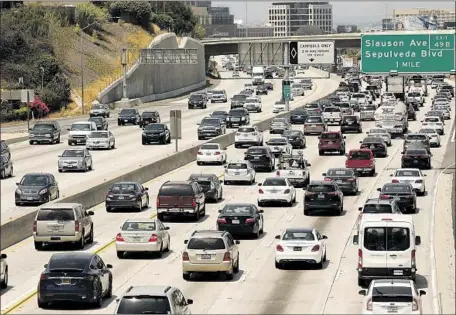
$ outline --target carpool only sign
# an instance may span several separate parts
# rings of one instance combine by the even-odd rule
[[[361,72],[366,73],[388,73],[392,70],[396,70],[399,73],[448,73],[455,69],[455,34],[450,32],[446,33],[430,33],[428,34],[363,34],[361,38]]]

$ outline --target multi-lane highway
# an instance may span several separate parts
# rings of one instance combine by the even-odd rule
[[[357,210],[369,196],[378,196],[376,189],[391,180],[389,175],[400,166],[402,140],[396,139],[388,150],[388,157],[376,159],[376,177],[360,177],[361,192],[356,196],[344,196],[344,212],[342,216],[303,216],[303,190],[298,189],[297,202],[293,207],[264,207],[265,234],[258,240],[240,240],[240,271],[233,281],[223,281],[210,276],[197,278],[187,282],[182,279],[181,255],[185,240],[194,229],[215,229],[218,211],[225,203],[238,202],[256,203],[258,186],[224,186],[224,200],[217,204],[207,204],[206,216],[198,222],[166,223],[170,227],[171,251],[160,258],[142,257],[119,260],[116,255],[113,240],[123,222],[130,218],[155,217],[156,211],[155,206],[138,213],[106,213],[102,203],[94,208],[95,242],[85,251],[98,252],[105,262],[113,265],[114,296],[103,304],[102,308],[96,310],[65,304],[57,305],[51,310],[38,309],[35,291],[40,273],[54,251],[36,252],[33,248],[33,240],[29,238],[5,250],[10,268],[10,285],[2,295],[2,309],[11,314],[104,314],[113,312],[117,298],[131,285],[171,285],[180,288],[187,298],[193,299],[192,312],[202,314],[288,314],[292,313],[327,314],[359,314],[362,310],[362,298],[358,293],[356,265],[358,247],[350,244],[359,212]],[[454,122],[454,111],[452,119],[446,123],[441,147],[432,149],[433,170],[425,170],[427,194],[417,199],[418,213],[413,214],[417,233],[423,240],[417,251],[417,287],[428,292],[423,298],[423,314],[435,313],[434,298],[439,295],[433,282],[432,241],[434,189]],[[322,270],[307,269],[301,270],[279,270],[274,267],[275,237],[283,228],[304,227],[315,228],[328,237],[327,248],[327,261]],[[311,179],[322,179],[321,174],[331,167],[344,166],[345,156],[318,156],[317,137],[308,135],[304,154],[311,164]],[[153,206],[158,190],[166,180],[183,180],[193,173],[213,173],[222,177],[224,166],[200,166],[192,163],[144,184],[149,189]],[[138,164],[139,155],[127,149],[119,159],[106,166],[107,170],[115,171],[122,166]],[[152,158],[172,152],[173,148],[157,147],[148,147],[140,151],[143,159]],[[124,137],[124,145],[139,137],[139,130],[121,128],[115,129],[118,138]],[[347,150],[358,147],[365,134],[347,134]],[[418,113],[418,120],[410,123],[410,131],[420,130],[420,121],[430,106],[429,101]],[[229,160],[242,159],[245,149],[236,149],[230,146],[227,150]],[[67,185],[87,185],[85,178],[88,174],[83,174],[79,177],[71,177]],[[317,81],[316,95],[336,83]],[[274,173],[257,173],[257,182],[261,182]],[[363,122],[364,132],[375,126],[373,122]],[[50,162],[43,164],[55,168],[55,151]],[[190,113],[188,118],[196,121],[201,114]],[[265,115],[269,115],[271,105],[266,102],[264,109]],[[207,112],[216,108],[226,108],[226,105],[216,105]],[[187,145],[198,141],[189,139]],[[101,173],[91,178],[106,176]],[[232,86],[233,93],[240,89]],[[269,139],[269,134],[264,132],[265,139]],[[267,99],[275,99],[272,93]],[[302,130],[302,125],[293,127]],[[338,126],[329,128],[338,131]]]
[[[15,207],[14,202],[15,183],[19,181],[24,174],[32,172],[48,172],[54,174],[59,184],[61,197],[69,196],[89,188],[146,164],[159,160],[175,152],[175,144],[161,146],[157,145],[145,146],[141,145],[141,136],[142,130],[137,126],[128,125],[118,127],[116,117],[108,119],[110,128],[116,138],[116,149],[112,151],[92,151],[94,170],[87,173],[57,173],[57,166],[58,156],[68,147],[67,136],[63,136],[60,144],[54,145],[29,145],[28,141],[11,145],[12,159],[14,164],[15,176],[2,181],[1,216],[2,223],[31,211],[32,207]],[[208,104],[207,110],[187,110],[187,99],[172,103],[168,106],[161,106],[157,108],[162,118],[162,122],[169,123],[169,110],[174,109],[182,109],[182,129],[183,139],[179,141],[179,149],[183,150],[202,142],[197,140],[197,122],[215,110],[229,110],[229,103],[222,103]],[[307,92],[307,96],[296,99],[292,104],[299,104],[320,98],[325,94],[336,89],[338,84],[338,79],[316,79],[314,90]],[[280,81],[274,80],[275,89],[263,98],[263,112],[258,114],[252,114],[252,124],[272,116],[272,107],[275,101],[279,99],[281,94]],[[216,89],[224,89],[229,98],[243,89],[245,83],[251,83],[251,79],[239,79],[234,80],[222,80]],[[306,76],[321,77],[321,72],[317,70],[308,70]]]

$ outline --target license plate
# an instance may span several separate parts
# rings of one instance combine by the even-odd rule
[[[238,224],[241,222],[238,220],[232,220],[232,224]]]
[[[343,183],[343,180],[336,180],[336,183],[340,183],[339,184]]]
[[[135,242],[140,241],[141,238],[139,237],[133,237],[131,238],[133,242],[134,240]]]
[[[318,199],[323,199],[326,197],[322,194],[320,194],[319,196],[318,194]]]
[[[375,149],[375,147],[376,146],[372,145],[371,144],[370,149]]]
[[[71,279],[62,279],[62,284],[66,285],[70,285],[71,283]]]
[[[398,276],[403,275],[403,270],[394,270],[393,273],[393,275]]]
[[[316,128],[316,125],[312,125],[309,127],[313,128]]]
[[[66,165],[66,167],[71,168],[76,167],[73,165]]]
[[[169,210],[171,212],[180,212],[180,209],[178,208],[174,208]]]
[[[25,199],[30,200],[34,200],[34,198],[32,197],[28,197]]]
[[[415,165],[416,164],[420,162],[418,160],[414,160]]]
[[[271,193],[278,193],[278,190],[271,190]]]
[[[206,156],[210,156],[212,154],[210,153],[206,153]]]
[[[235,172],[235,175],[240,175],[240,172]]]
[[[125,198],[123,196],[119,196],[118,198],[119,200],[123,200]]]
[[[387,310],[388,313],[396,313],[398,312],[398,308],[396,307],[388,307]]]
[[[261,158],[259,157],[254,157],[255,160],[259,160]]]
[[[292,250],[297,251],[302,251],[302,247],[294,247],[294,249]]]
[[[204,260],[210,260],[211,259],[211,255],[209,254],[203,254],[205,255],[201,255],[201,259]]]
[[[289,171],[289,175],[295,175],[295,172],[293,171]]]
[[[129,121],[125,119],[124,122],[128,122]]]

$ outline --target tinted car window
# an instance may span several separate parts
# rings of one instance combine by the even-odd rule
[[[247,164],[243,163],[231,163],[229,164],[228,164],[227,168],[230,169],[247,169]]]
[[[205,144],[201,146],[201,149],[204,150],[218,150],[219,148],[220,147],[216,144]]]
[[[188,243],[187,248],[190,249],[203,250],[201,249],[212,250],[220,250],[225,249],[225,244],[222,238],[192,238]]]
[[[92,132],[89,137],[92,138],[108,138],[108,133],[106,132]]]
[[[234,214],[247,215],[251,215],[255,213],[257,211],[256,210],[253,206],[247,205],[227,205],[222,209],[221,213],[224,214]]]
[[[35,124],[33,128],[33,130],[52,130],[54,129],[54,125],[52,124]]]
[[[117,314],[169,314],[171,311],[170,305],[167,296],[142,296],[132,297],[126,296],[121,299],[117,312]]]
[[[267,144],[274,145],[285,145],[289,142],[288,141],[287,139],[277,138],[272,138],[274,139],[270,139],[267,143]]]
[[[70,258],[72,259],[60,258],[62,257],[56,258],[51,258],[50,263],[49,261],[48,267],[50,271],[57,270],[66,270],[71,269],[84,270],[88,264],[90,260],[86,257],[80,257],[74,256]]]
[[[136,110],[132,109],[122,109],[120,113],[120,115],[134,115],[136,114]]]
[[[101,117],[91,117],[90,116],[89,121],[92,121],[96,123],[98,122],[99,123],[103,122],[103,118]]]
[[[374,286],[372,293],[372,302],[379,303],[413,303],[413,298],[412,291],[410,287],[400,286],[395,285],[393,286]]]
[[[251,127],[242,127],[238,129],[238,132],[250,132],[248,133],[253,132],[251,133],[255,132],[255,129]]]
[[[323,133],[320,138],[323,139],[333,140],[337,140],[341,138],[341,136],[337,133]]]
[[[86,123],[88,124],[72,124],[71,129],[71,131],[90,131],[91,127],[90,124]]]
[[[265,149],[257,148],[247,149],[247,154],[256,155],[260,155],[267,154],[267,151]]]
[[[324,111],[324,112],[328,113],[326,112],[340,112],[340,109],[336,107],[326,107]]]
[[[142,117],[153,117],[158,116],[158,113],[154,112],[143,112],[142,115]]]
[[[206,125],[219,126],[220,124],[220,120],[218,119],[204,119],[201,121],[201,125]]]
[[[357,120],[356,116],[344,116],[343,121],[346,122],[353,122],[357,121]]]
[[[373,137],[367,137],[363,139],[363,143],[380,143],[382,142],[382,138],[381,137],[377,137],[371,136]]]
[[[427,151],[423,149],[422,150],[418,150],[414,149],[416,150],[408,150],[406,151],[406,155],[427,155]]]
[[[152,231],[156,230],[156,226],[155,222],[125,222],[123,226],[122,225],[122,230],[127,231]]]
[[[192,100],[202,100],[203,98],[203,96],[198,94],[194,94],[196,95],[191,95],[190,98]]]
[[[352,160],[370,160],[370,153],[365,151],[355,151],[350,153],[349,158]]]
[[[367,250],[372,251],[383,251],[387,250],[402,251],[407,250],[410,246],[410,231],[408,228],[396,227],[392,228],[392,227],[387,228],[381,227],[369,227],[365,229],[364,246]]]
[[[400,170],[396,172],[395,176],[399,176],[414,177],[420,177],[420,172],[416,170]]]
[[[156,130],[154,131],[161,130],[165,130],[164,125],[158,124],[148,124],[150,125],[145,126],[144,130]]]
[[[387,204],[367,204],[369,205],[365,205],[363,209],[363,213],[392,213],[392,209],[391,205]]]
[[[236,110],[231,110],[229,114],[231,116],[245,116],[245,112],[244,111]]]
[[[49,184],[49,177],[44,175],[25,175],[22,179],[20,183],[20,185],[25,186],[44,186]]]
[[[311,241],[315,240],[315,238],[312,232],[307,232],[301,231],[303,232],[287,232],[284,234],[282,239],[285,240],[298,240]]]
[[[301,135],[301,131],[295,130],[287,130],[283,132],[282,136],[297,136]]]
[[[73,209],[42,209],[38,211],[37,220],[40,221],[73,221],[75,218]]]
[[[409,186],[401,185],[385,185],[382,190],[382,192],[391,193],[411,193],[411,189]]]
[[[164,185],[160,188],[159,195],[162,196],[193,196],[193,190],[190,184],[172,184],[170,185]]]
[[[264,181],[263,186],[286,186],[286,182],[285,179],[277,178],[269,178]]]
[[[238,100],[242,101],[246,99],[247,97],[246,95],[242,95],[238,94],[239,95],[234,95],[232,99],[234,100]]]
[[[376,110],[375,106],[363,106],[361,109],[361,111],[372,111]]]
[[[319,185],[311,184],[310,186],[309,184],[307,191],[310,192],[333,192],[336,190],[335,186],[331,185]]]
[[[322,121],[321,117],[309,117],[306,119],[306,123],[322,123]]]
[[[136,185],[132,183],[127,183],[123,184],[115,184],[111,187],[110,191],[113,192],[126,192],[135,191],[136,189]]]

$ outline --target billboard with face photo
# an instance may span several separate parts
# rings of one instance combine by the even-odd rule
[[[410,16],[408,17],[404,17],[396,19],[395,29],[398,31],[407,31],[428,30],[437,30],[437,23],[436,25],[437,17],[435,16]]]

